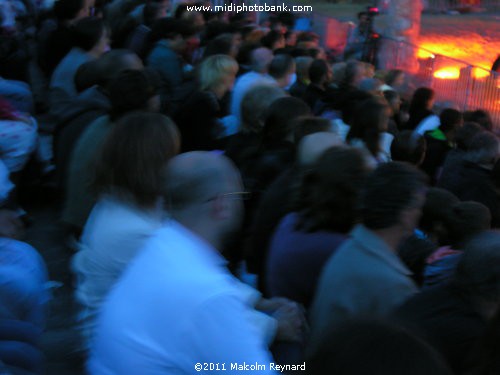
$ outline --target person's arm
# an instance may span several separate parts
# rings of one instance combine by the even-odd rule
[[[257,363],[266,366],[252,373],[269,374],[273,372],[269,365],[273,361],[264,341],[258,331],[258,327],[252,324],[249,319],[248,308],[241,299],[235,296],[227,295],[219,295],[211,298],[197,308],[194,313],[189,319],[189,337],[186,343],[191,353],[195,353],[197,358],[193,357],[193,371],[196,363],[225,363],[226,374],[237,374],[241,372],[231,368],[231,364],[253,364]],[[216,373],[216,371],[202,368],[199,374],[207,374]]]

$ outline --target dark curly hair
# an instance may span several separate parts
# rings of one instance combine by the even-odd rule
[[[358,206],[361,188],[369,171],[363,154],[360,150],[346,146],[335,146],[325,151],[312,168],[304,173],[296,195],[296,211],[300,214],[296,229],[308,232],[324,231],[348,233],[359,218],[359,210]]]

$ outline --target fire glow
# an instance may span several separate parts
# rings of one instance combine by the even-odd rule
[[[484,69],[473,68],[472,75],[477,79],[481,79],[487,77],[492,64],[496,57],[496,51],[500,49],[500,41],[493,42],[487,41],[477,34],[470,34],[465,38],[456,36],[444,35],[427,35],[421,36],[419,43],[420,48],[418,52],[418,58],[423,59],[434,58],[438,55],[446,56],[466,62]],[[467,66],[457,61],[448,60],[445,65],[439,69],[434,73],[434,77],[440,79],[459,79],[461,69]]]

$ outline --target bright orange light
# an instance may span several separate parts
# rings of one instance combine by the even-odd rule
[[[417,54],[418,58],[425,59],[432,57],[433,54],[450,57],[485,69],[473,69],[472,74],[476,79],[481,79],[489,76],[489,70],[497,55],[497,50],[500,50],[500,40],[494,40],[486,38],[478,34],[472,33],[465,37],[461,36],[433,34],[420,36],[419,43],[420,48]],[[446,65],[437,65],[442,69],[435,73],[434,77],[445,79],[458,79],[460,70],[467,65],[451,60],[442,59],[440,61]]]
[[[486,69],[475,68],[472,73],[475,78],[480,79],[488,77],[490,75],[489,71],[485,70]]]
[[[451,68],[444,68],[439,70],[434,73],[434,77],[441,79],[458,79],[460,75],[460,70],[457,68],[449,67]]]
[[[417,56],[419,59],[423,59],[434,58],[435,56],[434,54],[422,49],[419,49],[418,52]]]

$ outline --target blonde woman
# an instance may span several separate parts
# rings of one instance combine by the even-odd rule
[[[222,104],[222,100],[226,94],[232,90],[238,68],[237,63],[231,56],[219,54],[211,56],[202,62],[198,70],[199,88],[191,97],[180,110],[176,120],[181,134],[183,151],[202,150],[212,150],[221,148],[220,139],[223,133],[223,127],[220,119],[227,115],[227,111]]]

